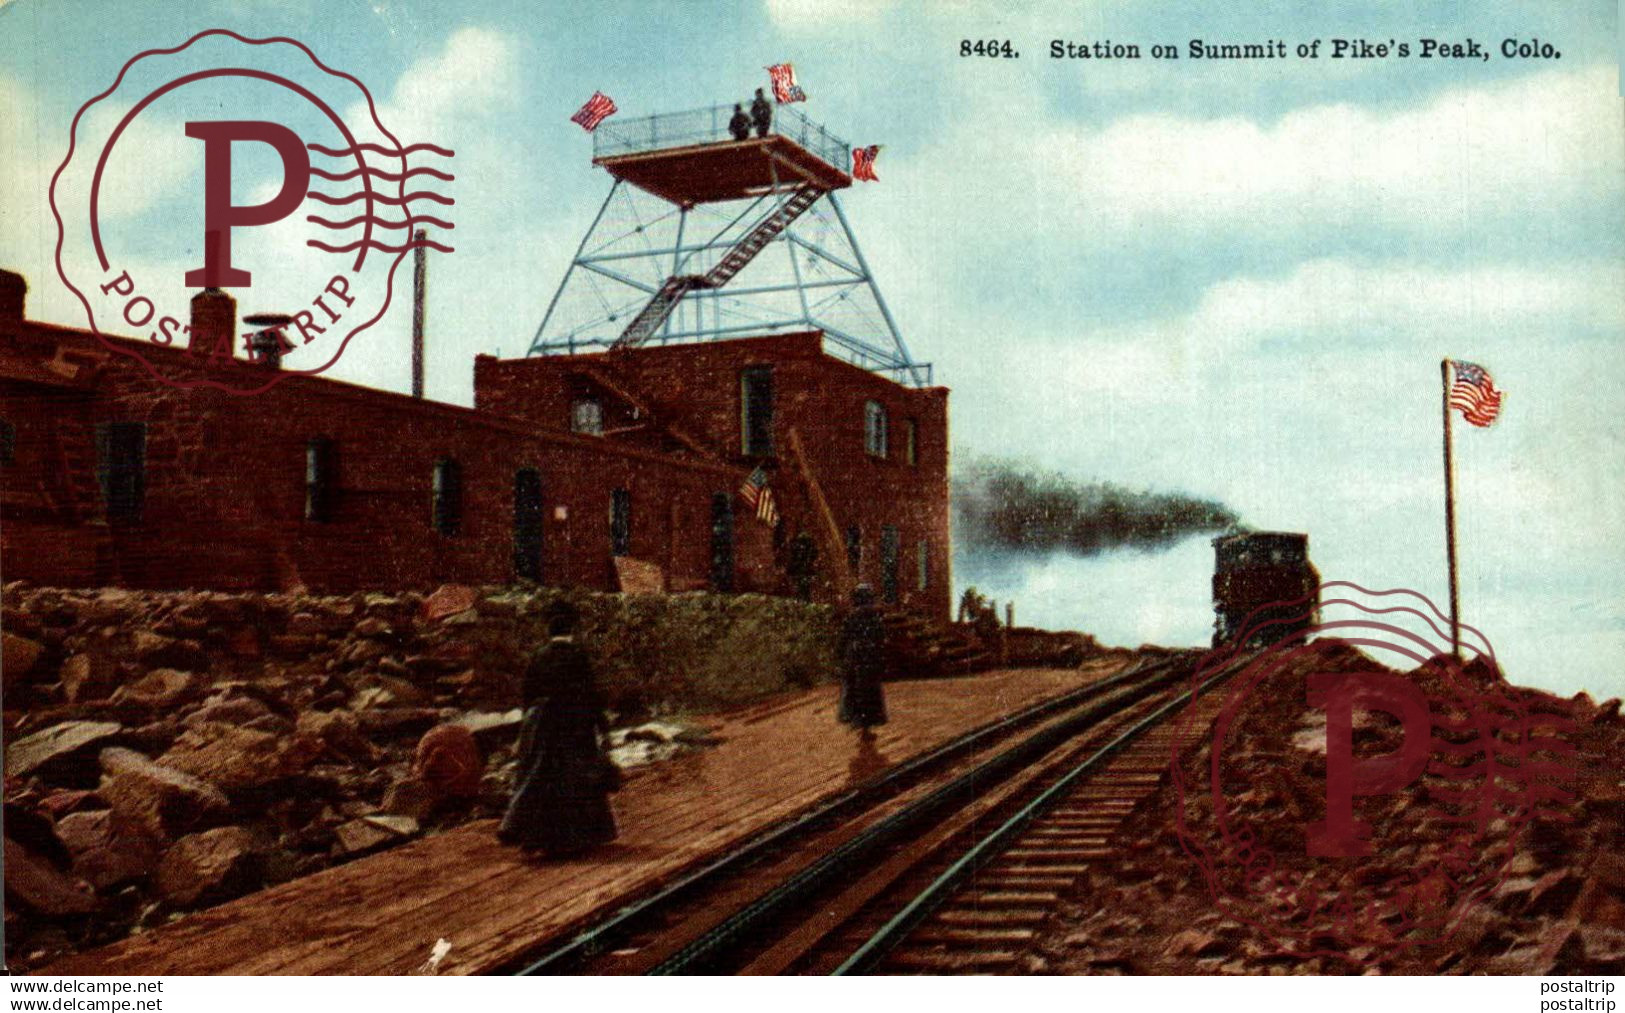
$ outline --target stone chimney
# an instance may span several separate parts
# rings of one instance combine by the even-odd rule
[[[0,270],[0,321],[20,322],[24,319],[27,282],[21,274],[6,270]]]
[[[291,316],[283,314],[252,314],[244,317],[244,323],[257,328],[246,335],[250,361],[272,369],[280,369],[283,354],[291,349],[284,331],[294,321]]]
[[[191,319],[188,351],[203,356],[215,355],[218,349],[225,349],[224,355],[234,355],[236,338],[236,303],[233,297],[218,288],[205,288],[191,298]]]

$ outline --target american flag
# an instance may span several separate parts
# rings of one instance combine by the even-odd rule
[[[852,153],[853,159],[853,166],[852,175],[855,180],[880,181],[874,171],[874,162],[881,149],[881,145],[871,145],[863,148],[854,148]]]
[[[759,465],[747,478],[739,490],[741,496],[756,512],[757,518],[771,526],[778,526],[779,516],[772,493],[768,486],[768,478],[764,467]]]
[[[783,63],[766,67],[770,75],[775,99],[778,103],[783,104],[807,100],[805,93],[797,84],[794,69],[792,63]]]
[[[612,99],[600,92],[596,92],[570,119],[591,133],[605,119],[616,112],[617,108]]]
[[[1499,414],[1504,393],[1497,389],[1487,371],[1482,367],[1474,363],[1452,360],[1451,365],[1453,380],[1449,395],[1449,406],[1459,410],[1467,421],[1474,426],[1486,427],[1493,423]]]

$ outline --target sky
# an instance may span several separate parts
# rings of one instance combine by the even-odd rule
[[[738,99],[766,83],[765,64],[794,61],[810,117],[855,143],[881,143],[880,180],[842,195],[852,225],[912,351],[950,388],[955,453],[1010,457],[1077,477],[1218,499],[1256,528],[1307,531],[1322,576],[1445,598],[1438,362],[1447,355],[1485,364],[1508,397],[1496,427],[1455,434],[1463,619],[1485,630],[1514,680],[1605,697],[1625,692],[1625,463],[1617,417],[1625,366],[1625,154],[1615,1],[1551,2],[1191,5],[1133,0],[999,6],[968,2],[741,0],[725,3],[178,3],[155,6],[12,0],[0,9],[0,263],[30,278],[30,316],[81,325],[84,311],[54,276],[55,223],[42,197],[67,148],[67,123],[139,49],[176,45],[204,27],[295,37],[368,84],[394,134],[455,148],[453,253],[434,257],[430,287],[428,394],[468,404],[475,353],[522,354],[609,183],[569,115],[596,89],[612,95],[626,118]],[[1016,604],[1020,621],[1087,629],[1111,643],[1201,643],[1209,631],[1211,548],[1200,537],[1156,553],[956,559],[956,578]],[[178,125],[192,110],[179,100],[142,113],[108,171],[120,253],[146,280],[172,276],[197,249],[202,157]],[[1322,41],[1321,58],[1261,61],[1049,60],[1050,39],[1184,46],[1193,38],[1219,43]],[[332,375],[394,389],[407,388],[409,318],[399,304],[333,367]],[[1490,60],[1329,59],[1334,37],[1410,43],[1426,37],[1481,43]],[[961,39],[1011,39],[1020,59],[960,57]],[[270,281],[242,309],[280,309],[309,295]],[[1560,59],[1502,59],[1505,38],[1551,43]],[[271,185],[264,159],[238,175],[249,194]],[[274,227],[242,240],[246,249],[279,239]],[[245,103],[275,103],[244,85]]]

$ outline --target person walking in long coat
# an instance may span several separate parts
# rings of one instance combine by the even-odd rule
[[[883,647],[884,629],[873,591],[867,584],[859,584],[852,594],[852,609],[844,621],[839,643],[842,687],[838,716],[841,722],[854,726],[865,736],[873,735],[873,727],[888,721],[881,679],[884,666]]]
[[[602,699],[596,686],[591,662],[573,637],[578,618],[573,608],[561,602],[549,613],[549,641],[533,654],[522,683],[525,713],[520,735],[516,788],[497,835],[502,841],[554,854],[573,854],[614,839],[617,831],[607,795],[618,787],[618,774],[599,746],[599,732],[607,730]]]

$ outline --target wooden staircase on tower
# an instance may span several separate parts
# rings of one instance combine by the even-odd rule
[[[661,326],[686,294],[699,289],[717,289],[723,287],[762,250],[829,190],[810,180],[796,188],[787,201],[777,205],[736,242],[714,267],[704,274],[675,274],[669,277],[631,321],[613,344],[612,349],[634,348],[650,338]]]

